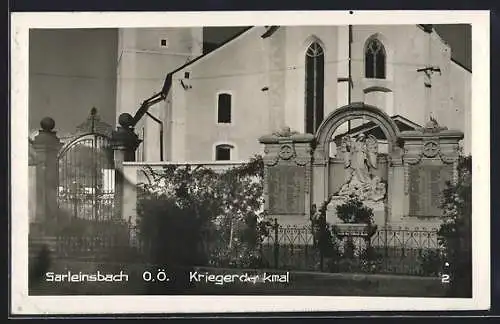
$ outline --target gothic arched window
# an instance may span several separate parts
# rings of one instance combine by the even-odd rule
[[[386,79],[386,52],[384,47],[382,43],[376,38],[371,38],[367,43],[365,49],[365,78]]]
[[[306,51],[305,74],[305,112],[306,110],[305,129],[306,133],[314,134],[323,120],[324,116],[324,54],[323,49],[319,43],[313,42]]]

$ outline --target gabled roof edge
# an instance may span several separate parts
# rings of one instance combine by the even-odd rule
[[[240,37],[242,35],[251,29],[257,27],[255,26],[251,26],[244,29],[240,32],[235,35],[219,45],[219,46],[208,52],[199,56],[183,65],[172,71],[168,74],[174,75],[173,74],[180,71],[196,62],[210,54],[220,49],[229,43]]]
[[[451,57],[451,61],[460,67],[469,72],[472,73],[472,69],[471,69],[467,67],[463,64],[457,61],[456,59],[452,58]]]

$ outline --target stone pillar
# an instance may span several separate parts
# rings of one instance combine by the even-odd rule
[[[115,202],[114,215],[115,219],[127,220],[123,206],[124,201],[125,189],[127,185],[127,180],[124,176],[124,168],[123,163],[135,161],[135,152],[141,142],[137,134],[136,135],[132,126],[133,118],[130,114],[124,113],[119,116],[119,121],[120,126],[118,126],[116,131],[113,131],[111,139],[112,147],[114,153],[115,175]]]
[[[404,192],[404,182],[400,180],[404,178],[403,155],[403,150],[399,147],[393,147],[388,156],[388,171],[387,180],[388,184],[387,189],[387,202],[385,205],[386,210],[385,215],[384,226],[390,225],[394,220],[398,220],[404,213],[404,202],[400,194]]]
[[[425,127],[419,130],[402,132],[400,137],[404,144],[405,153],[403,157],[404,173],[404,190],[394,199],[400,199],[405,203],[401,220],[407,224],[416,223],[425,223],[429,226],[433,226],[441,222],[440,197],[447,181],[455,182],[457,178],[457,164],[459,156],[459,143],[463,138],[463,133],[459,131],[449,130],[445,127],[439,126],[435,120],[431,120]]]
[[[299,225],[310,224],[311,202],[311,190],[312,186],[311,175],[312,150],[311,145],[315,137],[310,134],[300,134],[296,132],[291,132],[289,127],[285,127],[283,130],[260,138],[259,141],[265,145],[264,166],[264,195],[265,203],[264,207],[267,214],[271,219],[277,218],[280,225]]]
[[[36,190],[35,205],[36,211],[34,224],[30,227],[35,231],[45,233],[51,228],[50,223],[56,221],[58,214],[58,206],[57,199],[59,176],[58,160],[57,156],[62,144],[54,131],[55,123],[51,117],[46,117],[40,122],[41,128],[38,135],[33,139],[32,146],[35,152],[36,166]]]
[[[312,172],[312,180],[313,184],[312,191],[312,203],[319,207],[325,202],[328,197],[329,191],[329,157],[327,153],[322,147],[316,147],[313,153]]]

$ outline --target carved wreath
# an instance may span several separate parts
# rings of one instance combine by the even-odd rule
[[[288,144],[286,144],[281,146],[279,153],[280,158],[284,159],[282,160],[287,160],[291,159],[294,155],[294,150],[292,146]]]
[[[440,151],[439,144],[435,141],[429,141],[425,143],[423,149],[423,154],[425,157],[432,158],[438,155],[439,151]]]

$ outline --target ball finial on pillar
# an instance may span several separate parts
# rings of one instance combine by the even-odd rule
[[[41,120],[40,125],[43,131],[50,132],[54,129],[55,125],[55,121],[51,118],[50,117],[46,117]]]
[[[128,113],[121,113],[118,119],[119,124],[124,128],[128,128],[132,126],[133,122],[133,117]]]

